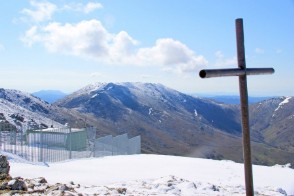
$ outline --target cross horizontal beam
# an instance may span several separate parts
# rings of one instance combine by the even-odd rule
[[[234,69],[206,69],[202,70],[199,72],[199,76],[202,78],[223,77],[228,76],[236,76],[253,75],[259,75],[272,74],[275,72],[273,68],[250,68],[242,69],[238,68]]]

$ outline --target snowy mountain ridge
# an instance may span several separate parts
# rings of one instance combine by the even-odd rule
[[[33,126],[34,128],[39,127],[47,127],[51,126],[58,127],[62,126],[61,124],[51,119],[44,116],[43,114],[48,112],[50,106],[43,101],[35,97],[30,95],[30,94],[15,90],[6,89],[0,89],[0,108],[1,108],[0,112],[3,116],[2,123],[6,121],[20,130],[25,129],[29,126]]]
[[[84,114],[91,114],[100,122],[107,122],[107,128],[117,133],[127,133],[130,135],[140,135],[143,139],[143,144],[142,148],[143,152],[165,154],[196,156],[217,159],[231,159],[237,161],[242,161],[242,153],[241,148],[235,149],[229,146],[242,146],[241,140],[240,109],[238,105],[225,104],[212,101],[213,100],[190,96],[159,84],[147,83],[127,83],[98,83],[86,86],[61,100],[55,103],[56,105],[77,111]],[[274,98],[259,103],[250,105],[250,111],[252,131],[252,140],[258,142],[254,144],[255,151],[253,157],[254,162],[262,164],[272,164],[279,160],[279,163],[289,162],[294,163],[293,155],[294,151],[290,150],[294,140],[287,140],[286,136],[291,139],[291,120],[288,113],[293,111],[292,99],[287,99],[288,103],[283,104],[280,109],[276,111],[276,115],[274,119],[272,116],[276,108],[287,98]],[[278,126],[282,126],[281,123],[287,124],[286,130],[272,134],[270,128],[276,126],[275,130],[279,130]],[[277,148],[271,151],[273,140]],[[102,129],[98,128],[101,133],[105,130],[105,125]],[[286,118],[285,122],[280,118]],[[269,156],[263,156],[264,153]]]
[[[0,98],[4,99],[22,107],[27,108],[34,108],[36,104],[39,104],[43,106],[43,108],[35,108],[35,110],[41,109],[43,112],[47,112],[45,111],[48,110],[49,105],[39,98],[35,97],[28,93],[19,91],[17,90],[10,89],[6,89],[0,88]]]
[[[58,127],[62,126],[61,124],[50,119],[35,113],[35,112],[30,111],[25,108],[21,107],[10,102],[2,99],[0,99],[0,109],[1,107],[0,113],[6,118],[1,121],[6,120],[10,123],[10,124],[15,126],[18,130],[26,129],[30,123],[30,126],[42,127],[41,125],[50,127],[49,126],[53,125],[54,127]]]

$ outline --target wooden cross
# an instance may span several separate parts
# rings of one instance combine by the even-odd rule
[[[250,134],[249,123],[249,115],[247,83],[247,75],[253,75],[270,74],[274,73],[274,68],[246,68],[245,55],[244,39],[243,24],[243,19],[240,18],[235,20],[236,30],[237,48],[238,68],[234,69],[223,69],[201,70],[199,74],[201,78],[219,77],[230,76],[239,76],[239,87],[241,107],[242,123],[243,150],[244,168],[245,173],[245,177],[246,195],[249,196],[254,196],[253,181],[252,169],[251,154]]]

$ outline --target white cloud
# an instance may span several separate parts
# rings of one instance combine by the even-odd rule
[[[26,16],[20,19],[26,22],[42,22],[47,21],[52,19],[54,13],[59,12],[61,12],[65,10],[69,10],[81,12],[87,14],[96,10],[99,9],[103,8],[103,6],[101,3],[93,2],[88,2],[87,4],[75,3],[67,4],[63,6],[59,7],[55,4],[45,1],[30,0],[29,2],[31,7],[32,8],[25,8],[21,10],[21,13],[25,15]]]
[[[265,50],[261,48],[255,48],[255,53],[260,54],[264,54],[265,52]]]
[[[97,9],[99,9],[103,8],[102,4],[100,3],[90,2],[88,3],[87,3],[83,10],[84,10],[85,13],[89,13]]]
[[[111,38],[111,35],[107,32],[99,21],[95,20],[91,20],[89,21],[83,21],[77,24],[71,24],[67,23],[63,25],[59,23],[51,23],[44,27],[36,28],[38,27],[33,27],[26,32],[22,40],[30,46],[34,43],[39,43],[44,44],[46,49],[52,52],[59,52],[64,54],[68,54],[80,56],[102,57],[107,56],[108,50],[108,42]]]
[[[169,71],[180,73],[195,71],[199,67],[207,64],[206,60],[202,55],[197,56],[192,50],[182,43],[176,40],[169,38],[163,39],[158,39],[153,47],[149,48],[142,48],[138,50],[137,56],[139,60],[145,64],[158,65],[162,65],[164,70]]]
[[[72,3],[64,5],[62,10],[70,10],[74,11],[83,12],[87,14],[94,11],[98,9],[102,9],[103,7],[104,6],[100,3],[94,2],[89,2],[86,4],[76,3]]]
[[[63,25],[59,23],[51,23],[43,27],[33,27],[26,32],[22,40],[28,45],[31,46],[35,43],[39,43],[44,45],[46,49],[52,52],[60,53],[93,58],[106,63],[113,64],[138,65],[141,66],[159,66],[164,70],[179,73],[192,72],[199,68],[199,67],[207,64],[206,60],[202,55],[197,55],[185,45],[179,41],[170,38],[160,39],[157,40],[154,46],[146,48],[138,48],[139,42],[133,38],[126,32],[122,31],[117,34],[112,34],[108,32],[98,20],[90,20],[88,21],[82,21],[76,24],[71,24],[67,23]]]
[[[214,66],[219,67],[237,66],[237,57],[225,58],[225,57],[221,51],[217,51],[215,54],[216,58],[216,62],[215,60]]]
[[[38,2],[34,0],[30,0],[30,4],[33,9],[29,9],[25,8],[20,12],[26,15],[34,22],[40,22],[48,20],[50,20],[53,14],[57,11],[57,7],[56,5],[49,2]]]
[[[41,41],[42,38],[41,37],[38,33],[38,28],[37,26],[33,26],[28,30],[26,31],[24,36],[21,39],[22,41],[30,47],[35,43]]]

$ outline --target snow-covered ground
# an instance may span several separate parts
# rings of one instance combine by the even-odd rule
[[[20,176],[24,178],[28,178],[45,177],[49,183],[68,183],[71,181],[82,186],[77,188],[78,192],[91,195],[95,193],[116,195],[119,192],[129,195],[229,195],[245,195],[243,165],[230,161],[222,161],[194,158],[157,155],[130,155],[128,156],[114,156],[110,157],[73,160],[59,163],[39,164],[31,164],[15,157],[9,160],[11,169],[10,173],[12,177]],[[287,167],[279,166],[268,167],[253,165],[254,179],[254,187],[256,195],[286,195],[294,195],[294,170]]]

